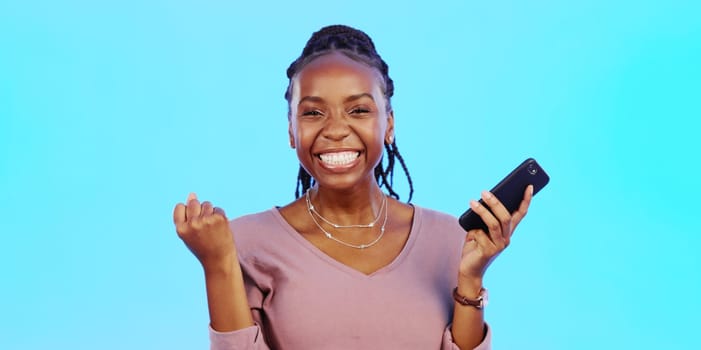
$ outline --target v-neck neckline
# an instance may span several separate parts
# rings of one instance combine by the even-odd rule
[[[308,240],[285,220],[280,212],[278,207],[274,207],[270,210],[272,214],[288,234],[302,246],[306,248],[313,254],[330,265],[351,275],[366,279],[371,279],[390,272],[399,266],[410,252],[417,238],[421,221],[421,208],[412,204],[413,212],[411,226],[408,238],[398,255],[392,261],[369,274],[363,272],[347,265],[335,259],[324,252]]]

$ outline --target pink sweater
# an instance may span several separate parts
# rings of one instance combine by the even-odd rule
[[[451,293],[457,282],[457,270],[465,234],[453,216],[415,206],[413,225],[406,245],[394,261],[368,276],[343,264],[326,255],[305,239],[289,225],[275,208],[259,213],[241,217],[230,222],[244,275],[248,298],[255,322],[254,326],[231,332],[218,332],[210,328],[211,350],[250,349],[273,349],[296,350],[327,349],[381,349],[454,350],[459,349],[452,341],[450,326],[454,302]],[[485,340],[476,349],[490,349],[491,333],[489,329]]]

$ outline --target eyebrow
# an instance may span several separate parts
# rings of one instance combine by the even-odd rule
[[[365,97],[369,98],[374,101],[374,99],[372,95],[368,93],[359,93],[361,94],[352,95],[348,97],[343,101],[345,102],[349,102],[357,100],[362,98]],[[306,101],[315,102],[323,102],[324,100],[323,98],[316,96],[306,96],[302,98],[301,98],[298,104],[298,105]]]
[[[344,102],[348,102],[357,100],[362,98],[365,97],[369,98],[374,101],[374,99],[372,95],[368,93],[361,93],[359,94],[353,95],[346,98]]]

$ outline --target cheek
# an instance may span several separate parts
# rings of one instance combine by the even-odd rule
[[[306,127],[299,127],[294,121],[290,126],[290,141],[299,152],[301,148],[302,149],[310,147],[314,140],[316,132],[310,128]]]
[[[374,135],[374,139],[375,139],[379,142],[384,143],[384,141],[387,131],[388,127],[388,123],[386,119],[382,118],[378,118],[378,119],[375,123],[372,131]]]
[[[310,128],[296,128],[295,131],[295,137],[298,143],[307,143],[312,134],[309,129]]]

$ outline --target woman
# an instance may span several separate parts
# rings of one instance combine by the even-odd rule
[[[470,207],[488,224],[489,232],[478,230],[463,232],[454,217],[399,201],[390,181],[396,157],[411,181],[394,139],[394,116],[390,101],[394,89],[386,64],[378,54],[372,41],[364,32],[345,26],[328,26],[313,34],[300,56],[288,69],[289,86],[285,96],[288,102],[289,140],[301,163],[296,200],[282,207],[228,221],[223,211],[191,194],[186,203],[175,206],[174,217],[177,233],[204,267],[210,317],[210,335],[213,349],[486,349],[490,346],[490,333],[482,315],[487,293],[482,284],[484,273],[491,262],[509,243],[513,230],[526,213],[532,196],[532,187],[528,188],[519,209],[512,216],[490,192],[483,192],[482,197],[494,214],[473,200]],[[388,167],[381,166],[384,152],[388,157]],[[390,195],[383,194],[381,186],[386,187]]]

